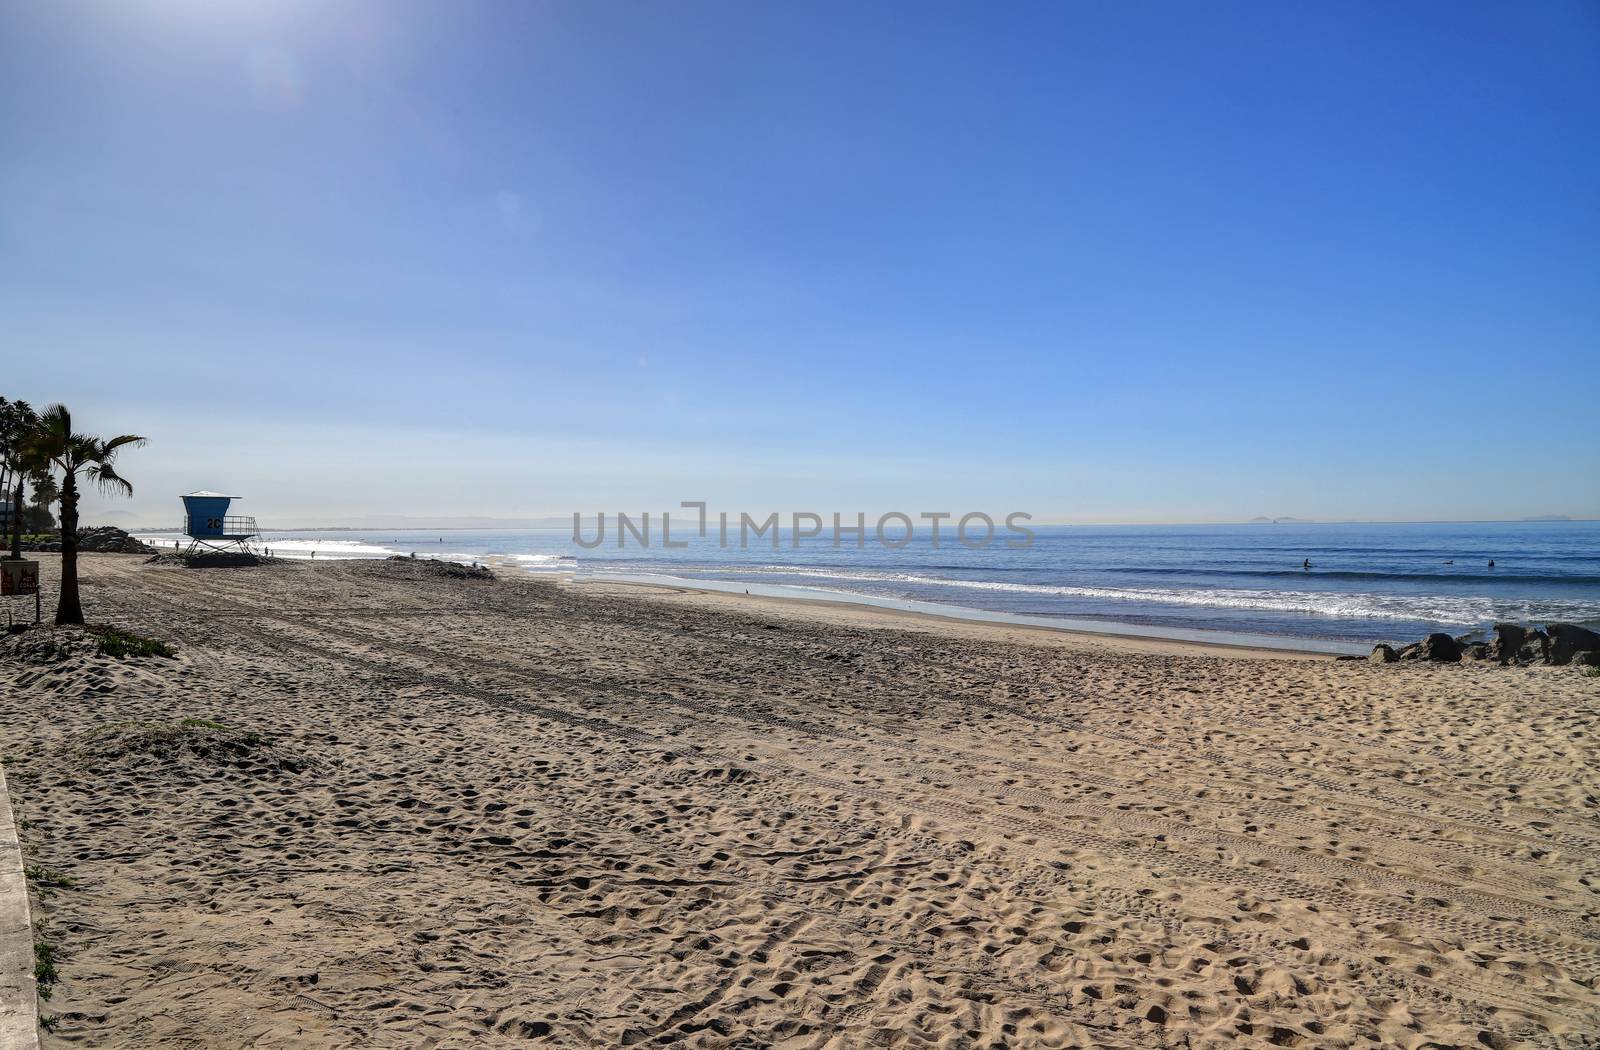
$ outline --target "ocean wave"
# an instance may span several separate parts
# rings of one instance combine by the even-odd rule
[[[516,563],[516,567],[523,572],[532,575],[566,573],[575,571],[577,567],[577,558],[569,554],[513,554],[505,557]]]
[[[1594,575],[1478,572],[1394,572],[1372,571],[1304,569],[1300,568],[1268,569],[1209,569],[1143,566],[1120,566],[1094,570],[1099,572],[1137,575],[1279,578],[1297,578],[1331,580],[1385,580],[1401,582],[1418,582],[1427,581],[1473,583],[1488,582],[1558,583],[1581,585],[1600,585],[1600,576]]]
[[[1600,614],[1600,607],[1576,602],[1500,599],[1483,596],[1416,595],[1271,589],[1077,586],[931,577],[914,573],[784,566],[765,566],[741,568],[702,566],[697,571],[716,573],[740,572],[765,576],[786,576],[851,582],[862,585],[902,585],[1026,596],[1072,598],[1103,601],[1298,614],[1323,617],[1433,622],[1442,624],[1471,625],[1498,619],[1538,620],[1551,619],[1591,620]]]
[[[1579,561],[1600,562],[1594,553],[1587,551],[1551,550],[1510,542],[1506,546],[1486,547],[1455,547],[1444,545],[1430,548],[1373,546],[1327,546],[1304,544],[1278,546],[1262,545],[1199,544],[1181,549],[1196,556],[1217,552],[1256,554],[1282,553],[1296,558],[1319,555],[1356,555],[1368,558],[1403,557],[1429,559],[1501,559],[1515,554],[1532,561]],[[1175,549],[1170,547],[1154,549]]]

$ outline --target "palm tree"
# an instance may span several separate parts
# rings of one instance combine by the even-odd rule
[[[77,571],[78,478],[80,474],[106,492],[132,495],[132,485],[115,471],[114,461],[120,449],[127,446],[139,447],[147,441],[138,435],[122,435],[108,440],[73,432],[69,410],[64,405],[51,405],[42,415],[29,445],[32,451],[47,462],[49,470],[60,470],[61,581],[59,602],[55,620],[56,625],[84,623],[79,594]]]
[[[0,501],[11,495],[11,559],[21,558],[21,538],[23,522],[24,483],[31,476],[36,476],[40,465],[31,454],[31,435],[40,423],[37,414],[26,401],[11,401],[0,396],[0,464],[15,481],[13,493],[0,493]]]
[[[52,475],[42,471],[33,478],[34,488],[32,498],[33,502],[27,518],[27,531],[34,533],[49,532],[55,528],[55,520],[49,508],[59,499],[59,488]]]

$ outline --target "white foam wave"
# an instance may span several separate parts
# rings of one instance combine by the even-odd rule
[[[377,544],[357,540],[311,537],[275,537],[267,534],[256,543],[259,548],[269,549],[274,557],[297,560],[324,560],[375,559],[412,554],[422,558],[466,564],[481,564],[491,561],[512,562],[516,568],[529,573],[572,571],[577,560],[571,555],[562,553],[530,553],[495,555],[480,551],[444,551],[425,545],[415,549]],[[171,550],[174,540],[187,547],[188,539],[169,533],[157,534],[151,533],[135,537],[161,550]]]
[[[483,560],[484,554],[469,552],[447,552],[424,549],[413,551],[354,540],[265,536],[253,543],[257,548],[271,551],[272,556],[287,559],[311,559],[313,555],[319,560],[375,559],[413,553],[429,559],[466,563]],[[170,549],[174,537],[170,534],[137,537],[161,549]],[[187,545],[187,539],[179,539],[180,543]]]
[[[512,563],[512,567],[528,574],[545,574],[568,573],[576,571],[576,558],[566,554],[513,554],[491,556],[493,560],[502,560]]]
[[[363,558],[384,557],[403,552],[391,548],[357,541],[305,539],[281,539],[268,537],[259,542],[261,546],[270,548],[275,556],[294,557],[309,557],[313,551],[318,557],[341,558]]]
[[[904,584],[1023,595],[1289,613],[1359,619],[1421,620],[1447,624],[1471,625],[1494,619],[1585,618],[1593,615],[1595,610],[1571,603],[1497,600],[1484,596],[1402,595],[1363,592],[1341,592],[1207,588],[1188,589],[1145,587],[1072,586],[942,578],[910,573],[783,566],[760,566],[747,570],[765,575],[795,576],[864,583]]]
[[[264,537],[255,543],[257,547],[270,548],[275,557],[296,558],[310,558],[313,552],[320,558],[344,559],[385,557],[402,552],[392,548],[350,540]],[[169,533],[135,536],[140,540],[159,549],[171,549],[174,539],[185,547],[188,542],[187,537],[175,537]]]

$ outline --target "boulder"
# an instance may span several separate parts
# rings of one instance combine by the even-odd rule
[[[1399,657],[1395,649],[1387,644],[1378,644],[1373,649],[1371,654],[1368,658],[1372,663],[1392,663],[1397,661]]]
[[[1549,638],[1544,632],[1513,623],[1497,623],[1492,627],[1495,638],[1489,645],[1489,657],[1502,664],[1521,663],[1543,663],[1546,658]]]
[[[1600,634],[1575,624],[1557,622],[1548,625],[1548,645],[1546,655],[1549,664],[1564,665],[1571,662],[1576,653],[1600,650]]]
[[[1570,662],[1573,667],[1600,667],[1600,650],[1589,650],[1574,654]]]
[[[1421,642],[1406,647],[1399,653],[1399,658],[1403,660],[1438,662],[1458,662],[1462,654],[1462,647],[1454,638],[1444,632],[1436,632],[1429,635]]]
[[[1501,622],[1492,626],[1493,640],[1489,643],[1490,657],[1503,664],[1511,662],[1522,645],[1526,631],[1520,624]]]
[[[1549,637],[1542,631],[1533,631],[1517,655],[1516,662],[1526,664],[1530,664],[1547,662],[1549,657]]]
[[[1462,647],[1462,660],[1481,661],[1490,659],[1489,653],[1490,645],[1484,642],[1473,642]]]

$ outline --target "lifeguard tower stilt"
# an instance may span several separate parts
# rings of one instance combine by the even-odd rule
[[[184,532],[192,541],[184,554],[193,554],[202,549],[215,552],[231,552],[254,553],[250,542],[259,537],[260,531],[253,517],[227,514],[231,501],[240,497],[207,491],[197,491],[181,497],[185,509]]]

